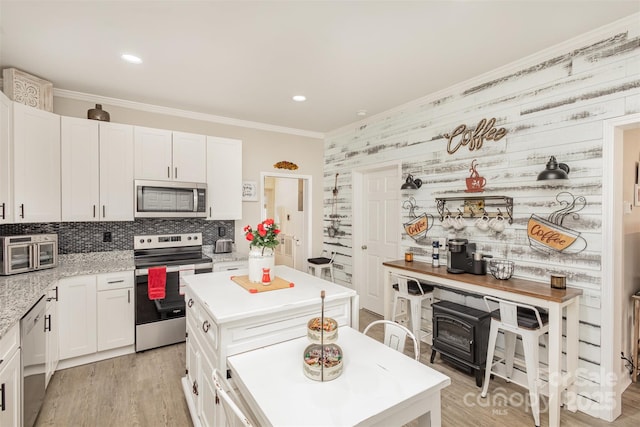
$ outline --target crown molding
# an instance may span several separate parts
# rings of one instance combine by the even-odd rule
[[[251,121],[231,118],[186,110],[166,107],[126,100],[61,89],[54,88],[53,93],[55,97],[65,98],[109,105],[136,110],[179,117],[196,120],[241,127],[274,132],[319,139],[324,139],[324,133],[286,127]]]
[[[505,65],[443,89],[366,118],[325,133],[326,138],[333,137],[370,123],[374,123],[390,115],[453,95],[460,93],[467,89],[535,65],[555,56],[564,54],[578,48],[584,47],[585,44],[594,43],[618,32],[635,31],[640,21],[640,13],[635,13],[611,23],[567,40]]]

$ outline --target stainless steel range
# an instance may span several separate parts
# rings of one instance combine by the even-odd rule
[[[188,234],[153,235],[134,236],[134,255],[136,287],[136,352],[185,341],[186,324],[184,295],[180,286],[182,277],[186,275],[212,272],[212,258],[202,255],[202,233],[190,233]],[[150,300],[148,290],[148,270],[154,267],[166,267],[166,289],[164,299]]]

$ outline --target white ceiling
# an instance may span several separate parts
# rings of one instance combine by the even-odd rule
[[[330,131],[361,119],[355,112],[365,110],[372,115],[429,94],[511,62],[639,11],[640,1],[336,1],[34,1],[0,1],[0,67],[15,67],[51,81],[56,88],[316,132]],[[119,59],[125,51],[142,57],[143,64],[135,66]],[[291,95],[301,93],[309,99],[303,103],[292,102]]]

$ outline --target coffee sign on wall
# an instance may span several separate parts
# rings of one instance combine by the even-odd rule
[[[447,150],[449,154],[454,154],[461,146],[468,146],[470,151],[477,150],[483,146],[484,141],[497,141],[503,138],[508,131],[504,128],[495,128],[496,118],[482,119],[474,129],[468,129],[466,125],[462,124],[455,128],[451,133],[442,135],[448,139]]]

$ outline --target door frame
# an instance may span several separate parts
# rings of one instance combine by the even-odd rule
[[[402,171],[402,164],[401,160],[397,160],[360,167],[352,170],[352,222],[353,226],[352,231],[352,287],[358,294],[362,294],[365,285],[361,282],[364,276],[363,269],[362,252],[358,249],[362,246],[364,238],[363,222],[356,220],[363,217],[364,213],[363,201],[364,187],[364,175],[368,173],[375,172],[387,169],[395,169],[398,179],[398,185],[401,185]],[[384,301],[384,313],[390,302]],[[397,230],[398,236],[400,242],[401,234],[399,226]],[[397,251],[399,256],[400,246],[398,244]],[[400,210],[400,204],[397,209]]]
[[[263,188],[260,194],[260,216],[262,220],[266,219],[264,189],[264,182],[266,177],[294,179],[302,179],[304,183],[304,199],[303,203],[304,215],[303,227],[304,233],[302,237],[304,240],[303,245],[299,246],[304,250],[301,255],[303,262],[303,271],[306,271],[306,259],[311,258],[312,248],[312,226],[313,222],[312,207],[312,176],[288,173],[274,172],[260,172],[260,184],[259,188]],[[295,267],[295,258],[294,265]]]
[[[600,382],[601,396],[608,397],[600,403],[600,418],[611,422],[621,414],[622,394],[631,381],[620,358],[621,344],[622,319],[618,308],[629,302],[623,299],[622,289],[624,248],[623,243],[623,207],[622,174],[619,166],[622,162],[623,152],[623,136],[624,130],[640,127],[640,113],[627,115],[603,121],[603,137],[602,224],[603,244],[601,257],[602,261],[601,305],[601,369]],[[615,402],[610,401],[609,396],[614,396]],[[608,240],[603,236],[612,236]],[[603,331],[613,331],[613,333],[607,333]]]

